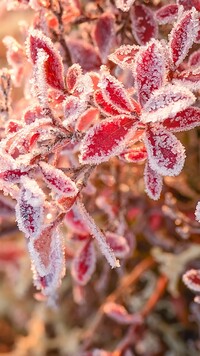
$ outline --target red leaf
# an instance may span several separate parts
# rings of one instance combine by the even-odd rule
[[[139,46],[135,45],[123,45],[121,46],[115,50],[116,51],[109,56],[109,60],[110,60],[118,65],[123,69],[133,69],[133,65],[135,62],[135,57],[138,52],[140,48]]]
[[[94,94],[94,101],[97,107],[106,115],[119,115],[120,113],[121,112],[116,109],[118,108],[114,108],[111,103],[107,100],[104,99],[103,95],[101,90],[96,90]]]
[[[122,236],[115,233],[109,232],[105,232],[106,240],[110,246],[114,253],[116,257],[120,258],[124,258],[128,255],[129,251],[130,250],[126,239]]]
[[[135,78],[139,101],[142,106],[144,105],[151,96],[155,90],[160,88],[163,84],[165,80],[165,60],[163,48],[159,41],[153,40],[144,48],[140,51],[136,59],[135,68]]]
[[[155,91],[145,105],[143,113],[140,120],[144,123],[151,122],[160,122],[169,117],[175,116],[178,112],[187,108],[194,103],[196,99],[194,95],[188,89],[178,85],[173,85],[169,84],[161,89]]]
[[[189,130],[195,127],[200,125],[200,108],[194,107],[190,107],[180,112],[179,112],[172,118],[168,118],[163,121],[162,124],[165,128],[169,130],[174,132],[185,131]]]
[[[97,108],[91,107],[90,108],[86,110],[83,114],[79,116],[76,126],[76,129],[80,131],[86,131],[92,124],[97,122],[99,118],[99,111]]]
[[[133,147],[129,149],[128,149],[121,153],[120,158],[121,158],[128,162],[135,163],[143,161],[147,158],[147,153],[146,149],[144,145],[140,145],[140,146]]]
[[[96,256],[93,243],[90,239],[84,245],[78,252],[75,257],[72,263],[71,270],[72,275],[74,279],[78,284],[82,285],[86,285],[91,278],[92,275],[95,269],[96,260]]]
[[[43,50],[47,56],[47,60],[45,62],[45,70],[46,82],[55,89],[64,90],[63,72],[63,68],[62,59],[60,55],[56,49],[55,49],[53,44],[50,38],[46,37],[41,31],[37,30],[32,30],[29,36],[27,44],[28,46],[29,57],[35,65],[38,60],[38,50]]]
[[[196,292],[200,292],[200,270],[190,269],[192,270],[187,271],[183,276],[183,281],[188,288]]]
[[[174,4],[171,4],[163,6],[158,10],[157,9],[156,15],[155,13],[156,19],[160,25],[171,23],[173,23],[176,18],[178,14],[178,5]]]
[[[24,122],[28,125],[32,123],[41,118],[45,118],[43,117],[45,116],[41,107],[39,106],[33,106],[35,107],[28,108],[24,114],[23,117]]]
[[[58,203],[62,209],[62,210],[67,211],[69,211],[71,209],[75,202],[77,198],[77,194],[75,197],[65,197],[65,196],[60,198],[59,200],[58,198]]]
[[[90,233],[87,226],[83,220],[82,216],[80,214],[75,206],[73,206],[73,208],[66,214],[65,223],[69,229],[70,229],[75,233],[76,233],[81,236],[88,236]]]
[[[18,169],[10,169],[12,170],[7,170],[3,172],[0,172],[0,179],[4,179],[2,180],[14,183],[19,183],[21,178],[21,177],[29,175],[28,174],[28,169],[25,171]]]
[[[80,65],[78,64],[74,64],[68,69],[66,77],[66,84],[69,91],[69,92],[73,93],[74,88],[76,85],[79,78],[81,77],[82,73],[82,69]]]
[[[185,10],[189,10],[193,8],[191,7],[195,7],[199,12],[200,10],[200,0],[178,0],[177,3],[178,1],[178,5],[182,5],[183,6]]]
[[[197,11],[193,8],[191,11],[185,12],[184,12],[182,16],[176,24],[170,34],[169,47],[170,55],[172,63],[176,66],[178,66],[182,63],[186,56],[190,48],[194,42],[197,35],[198,27],[198,15]]]
[[[24,177],[20,180],[22,181],[22,185],[18,199],[16,207],[16,215],[18,226],[21,231],[25,233],[26,237],[36,237],[40,234],[42,227],[43,218],[44,204],[44,194],[38,185],[35,181],[27,177]]]
[[[162,189],[162,178],[160,174],[153,170],[152,170],[147,161],[145,167],[144,174],[145,190],[147,194],[150,198],[154,200],[158,200],[160,197],[160,196]]]
[[[66,42],[72,59],[73,63],[79,63],[79,64],[85,71],[89,71],[98,70],[101,64],[101,61],[99,56],[97,52],[92,45],[88,44],[83,41],[79,40],[71,39],[68,38]]]
[[[81,145],[80,152],[81,152],[80,159],[80,163],[97,164],[107,161],[112,157],[121,153],[123,150],[126,143],[131,137],[136,129],[138,120],[130,117],[124,116],[120,116],[115,118],[115,120],[109,119],[104,120],[90,129],[84,138]]]
[[[200,68],[191,68],[191,69],[177,73],[175,78],[173,81],[173,83],[182,85],[182,86],[186,87],[192,91],[198,91],[200,88]]]
[[[77,188],[75,183],[59,169],[56,168],[44,162],[40,162],[39,166],[40,166],[43,177],[49,188],[51,189],[60,196],[71,197],[72,197],[76,196],[78,192],[78,188]]]
[[[115,26],[115,18],[112,13],[108,13],[104,12],[98,19],[95,26],[93,34],[95,44],[96,44],[99,50],[99,53],[103,63],[107,63],[107,58],[114,41],[115,33],[114,24]]]
[[[144,5],[140,4],[133,6],[130,11],[131,20],[132,26],[132,32],[137,42],[141,45],[145,45],[150,39],[158,37],[157,36],[158,32],[158,28],[153,11],[148,7]]]
[[[114,76],[110,75],[108,71],[104,70],[105,66],[102,70],[102,74],[100,79],[99,86],[101,88],[102,92],[103,98],[109,102],[113,108],[119,111],[121,112],[119,113],[130,114],[130,112],[133,112],[135,111],[139,108],[135,106],[133,101],[131,100],[130,99],[127,92],[123,86],[122,83],[117,80]]]
[[[175,176],[179,174],[183,167],[185,159],[185,152],[184,148],[174,135],[167,131],[161,127],[157,126],[151,127],[149,126],[146,131],[146,135],[144,139],[148,155],[149,162],[150,168],[163,176],[167,175],[170,176]]]

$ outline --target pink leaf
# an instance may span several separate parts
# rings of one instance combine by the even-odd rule
[[[84,205],[83,204],[79,199],[76,204],[79,212],[82,217],[84,222],[87,226],[88,230],[89,230],[91,235],[95,238],[99,246],[102,253],[105,257],[112,268],[115,268],[120,266],[118,261],[115,256],[113,251],[106,241],[105,235],[102,232],[98,227],[93,219],[86,210]]]
[[[34,284],[36,288],[42,291],[43,295],[54,298],[56,290],[57,290],[61,283],[61,280],[65,274],[65,270],[64,247],[63,238],[57,228],[53,232],[51,239],[50,237],[51,242],[49,241],[44,243],[44,240],[41,234],[42,240],[37,242],[30,240],[28,244],[32,262],[32,268],[33,272]],[[44,247],[48,247],[45,253]]]
[[[163,121],[162,124],[165,128],[169,130],[174,132],[185,131],[189,130],[195,127],[200,125],[200,108],[194,107],[190,107],[180,112],[179,112],[172,118],[168,118]]]
[[[81,144],[80,153],[81,151],[80,160],[81,163],[98,164],[107,161],[112,157],[121,153],[123,150],[126,143],[131,137],[136,129],[137,125],[137,120],[130,117],[124,116],[120,116],[113,119],[108,119],[104,120],[90,129],[84,138]]]
[[[127,92],[123,86],[122,83],[117,80],[114,76],[110,75],[108,71],[105,69],[104,71],[105,66],[102,70],[102,74],[100,79],[99,86],[101,88],[103,97],[105,100],[109,101],[112,107],[122,113],[128,114],[137,110],[137,108],[134,104],[134,103],[129,97]]]
[[[128,255],[129,251],[129,247],[126,239],[122,236],[115,233],[110,232],[106,232],[105,234],[106,238],[107,241],[114,253],[116,257],[120,258],[124,258]]]
[[[158,28],[153,11],[148,7],[144,5],[140,4],[137,4],[132,7],[130,12],[132,27],[132,32],[137,42],[141,45],[145,45],[150,39],[158,37],[157,36],[158,32]]]
[[[125,12],[129,11],[130,8],[135,1],[136,0],[115,0],[116,6],[119,9]]]
[[[118,115],[120,114],[120,110],[117,110],[119,109],[113,107],[113,105],[108,101],[110,100],[105,100],[104,98],[101,90],[96,90],[94,94],[94,101],[97,107],[106,115]]]
[[[181,171],[183,167],[185,159],[185,152],[184,148],[174,135],[167,131],[161,127],[155,127],[148,127],[146,131],[146,135],[144,139],[148,155],[149,163],[151,169],[164,176],[166,175],[170,176],[174,176],[178,175]]]
[[[169,84],[161,89],[155,91],[147,102],[144,107],[144,111],[141,117],[141,121],[144,123],[151,122],[160,122],[169,117],[175,116],[178,112],[187,108],[194,103],[196,99],[194,95],[187,89],[182,86]]]
[[[86,110],[83,114],[79,116],[76,126],[76,129],[80,131],[86,131],[92,124],[97,122],[99,118],[99,110],[94,107],[90,107],[90,108]]]
[[[28,169],[23,171],[23,170],[17,168],[15,169],[7,170],[3,172],[0,172],[0,179],[2,179],[2,180],[14,183],[19,183],[21,178],[21,177],[29,175],[28,174]]]
[[[66,42],[68,48],[70,52],[73,63],[79,63],[79,64],[85,71],[89,71],[98,70],[101,64],[101,60],[97,52],[92,45],[85,43],[84,41],[73,39],[68,38]]]
[[[67,89],[68,87],[69,92],[73,93],[74,88],[76,85],[79,78],[81,77],[82,73],[82,69],[80,65],[78,64],[74,64],[68,69],[67,73],[66,78]]]
[[[98,19],[95,26],[93,34],[95,44],[97,45],[99,52],[101,58],[103,63],[106,63],[108,55],[113,44],[114,39],[115,35],[115,27],[114,29],[115,22],[115,18],[112,13],[104,12]]]
[[[73,260],[71,270],[72,275],[74,279],[78,284],[82,285],[86,285],[91,278],[92,275],[95,269],[96,259],[96,255],[95,253],[93,241],[89,240],[84,245],[78,252]]]
[[[32,60],[33,64],[36,64],[39,55],[37,50],[43,50],[47,56],[47,60],[45,62],[45,70],[46,82],[55,89],[64,90],[63,72],[63,68],[62,59],[60,55],[56,49],[55,49],[53,44],[50,38],[46,37],[41,31],[37,30],[31,30],[27,43],[28,53],[30,59]]]
[[[153,170],[152,170],[147,161],[145,167],[144,174],[145,190],[147,194],[150,198],[154,200],[158,200],[160,197],[160,196],[162,189],[162,178],[160,174]]]
[[[188,62],[188,66],[191,67],[191,66],[196,67],[200,66],[200,49],[198,50],[193,52],[190,56]]]
[[[138,316],[138,318],[134,315],[129,314],[125,308],[120,304],[119,304],[112,302],[108,302],[104,305],[103,309],[104,313],[110,318],[116,322],[123,325],[128,325],[133,323],[136,322],[136,321],[141,322],[141,320]],[[136,320],[137,318],[139,320]]]
[[[178,66],[182,63],[186,56],[190,48],[194,42],[197,35],[198,27],[198,15],[197,11],[193,8],[191,11],[185,12],[183,14],[174,27],[170,34],[169,41],[169,47],[171,60],[174,65],[174,66]]]
[[[183,281],[188,288],[196,292],[200,292],[200,270],[190,269],[192,270],[187,271],[183,276]]]
[[[165,61],[163,48],[159,41],[153,40],[143,49],[141,49],[136,58],[135,69],[135,78],[139,101],[142,106],[144,105],[151,96],[155,90],[160,88],[163,84],[165,80]]]
[[[39,166],[40,166],[43,177],[49,188],[51,189],[60,196],[71,197],[72,197],[76,196],[78,192],[78,188],[77,188],[75,183],[60,170],[44,162],[40,162]]]
[[[118,65],[123,69],[132,69],[135,62],[135,57],[138,52],[140,48],[140,47],[136,45],[123,45],[118,48],[109,56],[109,60],[110,60]]]
[[[66,126],[71,125],[69,124],[75,123],[78,118],[83,112],[86,108],[86,104],[87,105],[85,101],[80,100],[80,98],[70,95],[72,96],[67,97],[67,98],[63,103],[64,115],[64,119],[63,124]]]
[[[147,154],[146,149],[144,145],[140,145],[140,146],[133,147],[129,149],[126,150],[120,154],[120,158],[124,159],[126,161],[131,163],[135,163],[143,161],[147,158]]]
[[[171,4],[163,6],[158,10],[157,9],[156,15],[155,13],[156,19],[160,25],[168,24],[169,23],[173,23],[176,18],[178,14],[178,5],[174,4]]]
[[[24,122],[28,125],[36,121],[37,119],[44,118],[44,116],[45,116],[41,107],[39,106],[35,106],[28,108],[25,112],[23,116],[23,118]]]
[[[16,215],[18,226],[21,231],[25,233],[26,237],[36,237],[40,234],[42,227],[43,218],[44,204],[44,194],[38,185],[35,181],[27,177],[23,177],[21,180],[22,184],[16,207]]]

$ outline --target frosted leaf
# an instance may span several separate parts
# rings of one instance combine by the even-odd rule
[[[124,87],[122,83],[115,78],[114,76],[110,75],[108,71],[104,70],[105,66],[102,70],[102,74],[100,78],[99,87],[102,91],[103,98],[107,101],[109,101],[112,107],[122,113],[129,114],[135,111],[135,107],[133,103],[129,97],[127,92]]]
[[[195,7],[199,12],[200,10],[200,0],[177,0],[178,5],[182,5],[183,6],[185,10],[189,10],[193,8],[191,7]]]
[[[89,240],[79,249],[75,256],[75,257],[72,262],[71,271],[73,279],[80,285],[86,285],[91,278],[91,277],[95,270],[96,260],[96,255],[94,247],[93,241]]]
[[[21,231],[25,233],[26,237],[30,237],[34,238],[38,236],[41,232],[42,228],[44,209],[44,205],[45,197],[43,192],[35,181],[27,177],[21,177],[21,188],[17,202],[16,209],[16,217],[18,226]]]
[[[120,304],[119,304],[112,302],[107,302],[103,307],[103,312],[110,318],[116,322],[123,325],[127,325],[135,323],[141,323],[141,320],[142,322],[141,316],[133,315],[129,314],[125,308]]]
[[[18,168],[15,168],[1,172],[0,173],[0,179],[4,180],[5,181],[15,183],[19,183],[21,179],[21,177],[26,176],[27,176],[29,172],[28,169],[24,170]]]
[[[33,242],[30,240],[28,245],[30,252],[32,260],[32,268],[33,272],[34,284],[36,288],[42,291],[43,295],[51,297],[55,297],[55,292],[59,287],[61,283],[61,279],[65,276],[65,266],[64,247],[64,243],[63,238],[58,229],[56,229],[53,234],[50,249],[50,253],[49,260],[47,259],[49,262],[48,268],[44,268],[44,265],[42,265],[41,260],[37,260],[37,258],[34,254],[34,250],[32,250]],[[46,258],[44,253],[42,251],[43,261],[45,261]],[[41,251],[42,246],[41,244],[39,251]]]
[[[41,49],[44,51],[48,58],[45,64],[45,68],[46,82],[55,89],[64,90],[63,69],[62,59],[59,53],[55,48],[50,38],[49,38],[42,33],[42,31],[36,30],[31,30],[27,42],[27,51],[28,57],[32,60],[33,64],[36,64],[38,57],[38,50]]]
[[[197,221],[200,222],[200,203],[199,201],[196,207],[195,214],[195,216]]]
[[[168,132],[163,127],[148,127],[146,131],[146,135],[144,137],[144,141],[147,150],[150,168],[155,171],[159,174],[163,176],[167,175],[168,176],[174,176],[178,175],[181,171],[183,167],[185,160],[185,152],[184,148],[180,142],[172,133]]]
[[[158,10],[156,11],[155,15],[156,19],[160,25],[168,24],[173,23],[176,18],[177,18],[178,12],[178,5],[174,4],[171,4],[163,6]]]
[[[107,58],[114,41],[115,35],[115,26],[114,28],[115,22],[115,18],[112,14],[108,12],[104,12],[98,19],[95,25],[94,32],[93,30],[93,35],[94,41],[98,48],[100,56],[102,60],[102,64],[107,62]]]
[[[127,69],[131,70],[133,67],[134,62],[135,64],[135,57],[138,52],[140,48],[139,46],[135,45],[123,45],[118,48],[113,53],[108,56],[109,60],[113,62],[119,66],[123,69]]]
[[[196,107],[190,107],[180,112],[179,112],[172,118],[168,118],[163,121],[162,124],[165,128],[173,132],[187,131],[188,130],[192,129],[197,126],[200,126],[200,108]]]
[[[97,122],[99,118],[99,111],[98,109],[94,107],[90,107],[82,114],[79,117],[76,124],[76,130],[81,131],[87,131],[91,125]]]
[[[179,66],[183,61],[187,55],[189,50],[193,44],[197,35],[198,27],[198,12],[193,8],[192,10],[187,12],[183,12],[182,16],[175,25],[171,32],[169,36],[169,49],[170,57],[172,62],[175,66]]]
[[[72,197],[76,196],[78,192],[78,188],[77,188],[75,183],[59,169],[56,168],[44,162],[40,162],[39,166],[40,166],[41,170],[44,180],[49,188],[51,189],[60,196],[71,197]]]
[[[162,186],[163,182],[162,177],[160,174],[153,170],[152,170],[147,161],[145,166],[144,175],[145,190],[147,194],[150,198],[154,200],[158,200],[160,197],[161,192],[162,190]]]
[[[84,41],[68,38],[66,41],[67,46],[70,52],[70,53],[73,63],[77,63],[82,67],[84,71],[92,71],[99,70],[99,68],[101,64],[101,60],[97,52],[91,44],[87,43]]]
[[[117,116],[114,120],[112,119],[106,119],[99,123],[89,130],[82,141],[80,149],[80,162],[86,164],[99,164],[103,162],[108,161],[110,158],[119,154],[123,151],[125,145],[131,137],[135,131],[137,127],[137,120],[130,117],[124,116]]]
[[[66,79],[67,90],[68,88],[69,92],[73,93],[74,89],[75,86],[79,78],[81,77],[82,73],[82,69],[80,65],[78,64],[74,64],[70,67],[69,68],[67,72]]]
[[[140,50],[137,56],[134,70],[135,74],[135,84],[138,94],[138,98],[141,105],[144,106],[147,101],[151,96],[155,90],[160,88],[163,84],[165,80],[165,60],[163,48],[159,41],[153,39],[148,45]]]
[[[12,80],[15,86],[19,87],[21,84],[23,78],[24,72],[24,68],[25,54],[23,48],[14,38],[10,36],[7,36],[2,39],[3,44],[7,47],[7,59],[8,63],[12,68],[12,72],[11,74]]]
[[[200,292],[200,270],[199,270],[192,269],[188,271],[182,276],[183,281],[187,287],[193,291],[198,292]]]
[[[135,163],[143,161],[147,158],[147,153],[146,149],[144,145],[139,145],[141,146],[131,147],[130,149],[126,149],[125,151],[120,154],[120,158],[125,160],[126,161],[131,163]]]
[[[200,67],[196,68],[192,68],[181,72],[176,75],[175,79],[173,79],[173,83],[182,85],[182,86],[186,87],[192,91],[198,91],[200,88]]]
[[[105,235],[104,235],[96,224],[92,217],[89,215],[85,208],[83,204],[79,199],[76,204],[79,212],[81,215],[85,224],[86,224],[88,229],[90,233],[96,240],[102,253],[105,257],[112,268],[120,267],[119,266],[119,262],[116,258],[113,251],[106,241]]]
[[[45,108],[48,107],[48,83],[47,78],[48,74],[46,72],[46,65],[48,61],[48,56],[43,49],[38,49],[37,53],[37,57],[34,69],[34,95],[35,93],[41,106]]]
[[[87,103],[81,100],[78,97],[74,96],[70,95],[72,96],[67,97],[65,101],[63,103],[64,114],[64,118],[63,122],[64,126],[67,126],[73,123],[75,123],[78,118],[83,112],[86,109]]]
[[[92,95],[93,91],[93,83],[91,78],[89,74],[87,73],[84,75],[80,76],[77,80],[75,85],[73,89],[73,94],[79,97],[81,101],[87,103],[87,102],[89,99],[90,95]]]
[[[150,8],[142,4],[137,4],[132,7],[130,11],[132,30],[133,35],[138,43],[138,44],[143,45],[144,45],[151,40],[149,39],[156,38],[158,34],[158,28],[154,13]]]
[[[188,62],[188,66],[191,67],[191,66],[194,67],[199,67],[200,65],[200,49],[198,50],[193,52],[190,56]]]
[[[88,230],[87,224],[84,220],[82,216],[76,206],[75,204],[70,211],[66,214],[64,222],[69,229],[73,232],[81,236],[88,236],[90,233],[89,228]]]
[[[135,1],[136,0],[115,0],[116,7],[124,12],[130,11],[129,10],[131,6],[132,6]]]
[[[37,272],[38,272],[40,276],[44,276],[51,272],[50,270],[51,264],[51,256],[52,250],[56,247],[54,246],[55,242],[54,239],[56,231],[56,228],[53,223],[44,228],[40,234],[36,239],[32,239],[30,240],[28,245],[30,254],[35,266],[37,267]]]
[[[121,258],[125,258],[128,254],[130,251],[130,249],[126,239],[122,236],[112,232],[108,232],[108,230],[105,234],[107,242],[113,251],[116,257]]]
[[[144,111],[141,117],[141,121],[144,123],[151,122],[160,122],[169,117],[175,116],[178,112],[187,108],[193,104],[196,100],[195,96],[191,92],[191,91],[186,88],[182,86],[169,84],[169,85],[155,91],[147,102],[144,106]]]
[[[22,128],[22,125],[18,122],[20,121],[13,120],[9,120],[6,127],[6,132],[7,134],[12,133],[14,133],[18,131]]]
[[[30,107],[23,113],[23,121],[28,125],[29,125],[39,119],[44,118],[44,116],[45,116],[41,107],[37,105],[36,106]]]
[[[116,110],[118,109],[114,107],[113,106],[109,101],[110,100],[105,100],[102,93],[102,90],[96,90],[94,94],[94,100],[95,104],[99,109],[100,111],[106,115],[118,115],[120,114],[120,110]]]

